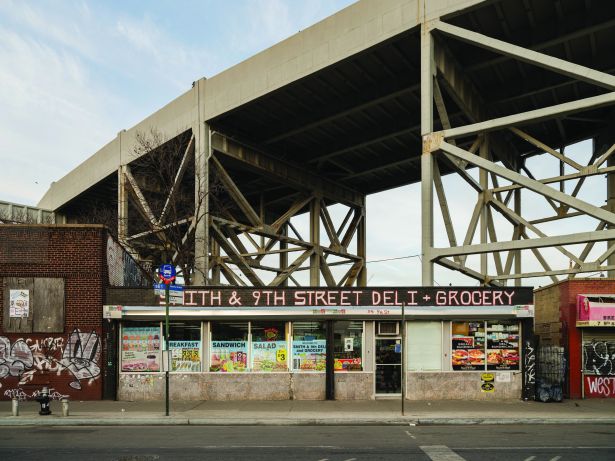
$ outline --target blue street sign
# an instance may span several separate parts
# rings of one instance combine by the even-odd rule
[[[171,264],[165,264],[160,266],[159,272],[161,277],[162,278],[166,280],[172,280],[176,277],[176,272],[175,267]]]

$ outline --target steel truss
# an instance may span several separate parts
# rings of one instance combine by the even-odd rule
[[[594,138],[594,150],[588,165],[582,165],[566,155],[564,149],[557,150],[527,133],[524,127],[542,121],[615,103],[615,77],[605,73],[492,38],[436,19],[421,26],[421,133],[424,141],[421,159],[422,232],[422,283],[427,286],[434,285],[434,264],[458,271],[486,285],[506,284],[509,279],[519,286],[523,278],[548,276],[555,282],[561,274],[572,277],[580,273],[609,271],[609,275],[615,274],[615,183],[613,179],[615,146],[612,135],[605,133],[598,140]],[[465,77],[446,47],[447,40],[458,40],[607,89],[605,94],[485,121],[483,108],[486,103]],[[440,171],[442,165],[452,168],[477,195],[469,225],[461,237],[450,213]],[[501,135],[503,130],[507,130],[559,161],[561,174],[538,179],[510,147],[505,145]],[[548,235],[540,229],[540,224],[563,220],[582,215],[594,218],[595,226],[587,231],[564,235]],[[607,174],[609,194],[606,206],[595,205],[579,198],[579,193],[588,177]],[[523,198],[529,191],[542,196],[554,213],[539,219],[524,218],[522,211]],[[446,92],[473,123],[463,126],[451,127],[441,91]],[[449,247],[436,248],[434,244],[434,190],[439,203]],[[563,268],[552,267],[552,262],[541,252],[545,248],[552,248],[562,253],[571,264]],[[541,271],[523,271],[521,255],[530,251],[542,267]],[[495,215],[505,218],[511,227],[510,240],[496,234]],[[597,242],[607,242],[607,249],[589,262],[588,257]],[[455,143],[461,138],[473,140],[470,148],[464,150]],[[434,104],[442,126],[440,131],[434,131]],[[467,259],[472,255],[480,255],[478,267],[471,267]],[[572,192],[567,193],[564,183],[576,181]],[[567,245],[585,244],[580,252],[575,252]],[[471,167],[478,169],[478,180],[466,170]],[[564,175],[564,164],[574,172]]]
[[[366,284],[365,251],[366,247],[365,216],[365,196],[357,192],[304,170],[298,166],[275,159],[210,130],[208,124],[197,124],[182,155],[172,185],[165,190],[164,205],[154,212],[142,184],[144,179],[133,176],[130,165],[123,165],[118,172],[118,234],[120,241],[138,256],[144,250],[157,251],[162,259],[164,253],[188,275],[192,284],[274,286],[301,285],[296,276],[299,271],[309,270],[309,286],[349,286]],[[263,197],[249,197],[242,190],[242,183],[233,177],[233,171],[224,165],[228,159],[243,169],[293,191],[291,203],[281,214],[274,198],[268,202]],[[188,213],[169,222],[168,211],[190,165],[194,166],[194,205]],[[302,236],[290,219],[304,213],[309,213],[309,235]],[[129,202],[137,212],[145,231],[131,233],[129,227]],[[333,204],[344,205],[347,211],[341,222],[336,223],[330,211]],[[169,233],[181,230],[181,245],[171,245],[173,239]],[[188,246],[190,258],[186,261],[185,252]]]

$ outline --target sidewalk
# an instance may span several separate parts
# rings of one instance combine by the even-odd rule
[[[164,416],[164,401],[146,402],[126,402],[106,401],[70,402],[70,416],[62,417],[60,402],[55,401],[51,403],[52,416],[38,416],[39,405],[34,401],[20,402],[20,416],[11,416],[11,401],[0,401],[0,426],[59,425],[234,425],[446,425],[469,424],[615,424],[615,399],[594,399],[559,403],[549,403],[514,401],[432,401],[406,401],[405,416],[401,416],[401,402],[397,400],[349,401],[195,401],[171,402],[170,417]]]

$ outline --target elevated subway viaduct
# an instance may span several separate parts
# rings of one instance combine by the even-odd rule
[[[171,258],[192,284],[351,286],[366,286],[366,195],[420,181],[422,192],[407,205],[421,208],[422,284],[433,285],[435,264],[460,272],[485,285],[499,285],[545,275],[553,279],[604,270],[613,273],[615,231],[612,130],[615,81],[612,42],[615,35],[615,5],[609,2],[582,0],[479,1],[362,0],[212,78],[196,80],[191,89],[132,128],[123,131],[82,164],[54,184],[38,204],[70,222],[111,222],[121,242],[140,259],[155,264]],[[450,192],[441,177],[456,174],[467,187],[472,211],[467,221],[459,222],[449,208]],[[593,149],[585,164],[568,156],[564,147],[585,139],[593,139]],[[582,193],[593,176],[607,176],[604,197]],[[528,159],[539,154],[552,158],[553,171],[534,169]],[[540,216],[524,214],[525,200],[543,203],[548,211]],[[307,215],[309,232],[303,232],[293,221]],[[566,229],[567,221],[583,216],[573,233]],[[439,225],[447,244],[433,241]],[[420,232],[417,223],[408,223],[403,232]],[[150,174],[165,164],[164,175]]]

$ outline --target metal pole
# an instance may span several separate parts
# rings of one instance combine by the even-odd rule
[[[401,356],[402,364],[402,376],[401,382],[402,386],[401,401],[401,412],[402,416],[405,416],[405,410],[406,388],[406,338],[405,315],[405,303],[402,303],[402,318],[401,322],[402,334]]]
[[[335,400],[335,392],[334,351],[334,320],[326,320],[326,373],[325,377],[326,393],[326,400]]]
[[[165,328],[164,337],[165,351],[167,354],[167,365],[165,371],[165,416],[169,416],[169,369],[171,365],[169,351],[169,283],[165,283]]]

